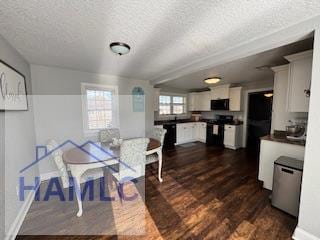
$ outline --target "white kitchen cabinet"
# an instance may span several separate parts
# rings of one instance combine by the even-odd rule
[[[288,85],[287,106],[287,110],[290,112],[308,112],[309,104],[309,98],[305,91],[310,90],[311,78],[312,66],[312,62],[313,50],[303,52],[291,55],[284,57],[290,62],[289,67]]]
[[[206,91],[204,92],[200,92],[199,95],[199,99],[198,97],[200,104],[199,104],[200,109],[198,110],[203,111],[210,111],[211,109],[211,91]]]
[[[224,128],[224,146],[227,148],[233,149],[235,150],[241,147],[242,145],[242,130],[243,126],[241,125],[225,125]]]
[[[192,141],[193,135],[193,131],[192,124],[188,123],[184,123],[180,124],[177,124],[177,144],[185,143],[190,142]]]
[[[206,91],[204,92],[197,92],[189,93],[189,98],[188,96],[189,101],[189,105],[188,107],[189,111],[210,111],[211,101],[211,93],[210,91]]]
[[[225,84],[227,85],[223,85],[215,87],[210,88],[211,90],[211,100],[228,99],[229,99],[229,92],[230,84]]]
[[[242,87],[234,87],[229,89],[229,111],[241,111],[242,101]]]
[[[181,144],[191,142],[198,141],[205,142],[206,140],[206,123],[204,122],[191,122],[189,123],[183,123],[177,124],[177,144]]]
[[[197,134],[198,132],[196,139],[198,141],[200,141],[204,143],[206,142],[206,123],[204,122],[198,122],[197,125]]]
[[[191,141],[192,141],[196,140],[197,136],[197,131],[198,133],[197,129],[198,131],[197,126],[197,125],[194,121],[193,123],[190,123],[192,130],[192,134]]]
[[[154,111],[159,111],[159,100],[160,92],[160,88],[154,88],[153,98],[154,100]]]
[[[200,106],[199,97],[199,93],[197,92],[192,92],[194,93],[189,93],[188,96],[188,107],[189,111],[199,111]]]
[[[279,66],[271,68],[275,73],[274,77],[273,100],[272,112],[271,133],[273,133],[275,129],[276,130],[280,130],[285,131],[289,120],[292,119],[296,117],[294,113],[291,113],[287,111],[287,100],[288,80],[289,64]]]

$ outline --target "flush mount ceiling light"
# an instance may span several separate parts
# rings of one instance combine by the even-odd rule
[[[213,77],[211,78],[206,78],[204,81],[205,83],[210,84],[214,84],[220,82],[221,78],[219,77]]]
[[[130,46],[128,44],[120,42],[114,42],[110,44],[110,47],[111,51],[118,55],[124,55],[128,53],[129,53],[130,49]]]
[[[264,96],[269,98],[273,96],[273,93],[265,93]]]

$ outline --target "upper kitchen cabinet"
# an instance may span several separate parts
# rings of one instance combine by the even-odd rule
[[[204,92],[197,92],[189,93],[189,111],[210,111],[211,92],[210,91],[206,91]]]
[[[290,62],[289,67],[288,85],[287,106],[287,110],[290,112],[308,112],[309,104],[309,94],[311,81],[312,61],[313,50],[303,52],[291,55],[284,57]]]
[[[160,88],[154,88],[154,111],[159,111],[159,100],[160,92]]]
[[[234,87],[229,89],[229,110],[232,111],[241,111],[241,107],[242,103],[241,101],[242,91],[242,87]]]
[[[200,105],[198,98],[199,98],[199,93],[197,92],[192,92],[194,93],[189,93],[188,96],[188,107],[189,111],[199,111]]]
[[[200,102],[200,109],[198,110],[203,111],[210,111],[211,109],[211,91],[204,91],[206,92],[202,92],[199,94],[199,98],[198,98]]]
[[[211,90],[211,99],[214,100],[225,99],[229,99],[229,90],[230,86],[228,83],[227,85],[223,85],[215,87],[210,88]]]

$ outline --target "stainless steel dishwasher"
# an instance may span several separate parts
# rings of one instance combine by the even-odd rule
[[[303,161],[288,157],[280,156],[274,163],[273,189],[272,192],[272,205],[294,216],[298,217],[300,198],[301,185],[302,177],[303,165]]]

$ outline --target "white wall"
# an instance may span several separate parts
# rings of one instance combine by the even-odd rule
[[[121,136],[125,138],[145,136],[146,131],[148,132],[152,129],[154,119],[153,106],[152,86],[146,81],[121,78],[114,76],[96,74],[59,68],[36,65],[31,65],[32,83],[34,97],[36,134],[37,144],[42,145],[46,143],[48,139],[53,138],[60,142],[70,139],[80,143],[89,137],[84,135],[82,115],[81,88],[81,83],[91,83],[118,86],[119,98],[119,115]],[[142,87],[145,93],[145,112],[133,112],[132,107],[132,97],[131,95],[132,89],[137,86]],[[52,162],[44,161],[39,164],[41,174],[56,171],[56,167]]]
[[[320,239],[320,222],[319,218],[320,214],[320,176],[319,172],[320,168],[320,158],[319,160],[320,152],[319,144],[320,128],[320,113],[319,109],[320,95],[320,22],[319,27],[316,29],[315,34],[313,59],[311,93],[309,109],[308,128],[306,145],[304,167],[300,208],[298,224],[295,234],[295,239],[313,239],[311,238],[305,238],[310,234]],[[306,231],[309,234],[305,234]]]
[[[4,228],[7,232],[21,210],[23,203],[18,198],[16,188],[18,184],[20,174],[19,171],[35,160],[35,133],[34,126],[33,105],[32,98],[28,98],[29,111],[14,111],[0,112],[0,123],[1,128],[0,132],[1,154],[1,173],[0,175],[1,183],[0,187],[1,191],[1,209],[0,213],[1,217],[1,233],[0,238],[4,240]],[[31,95],[31,83],[30,66],[16,50],[5,40],[0,35],[0,58],[7,63],[25,75],[27,88],[27,93]],[[38,167],[34,166],[24,173],[27,184],[34,183],[34,177],[38,175]],[[5,229],[4,226],[4,212],[5,214]]]

